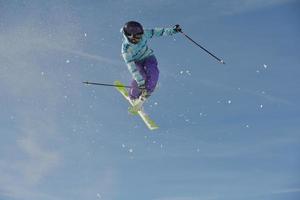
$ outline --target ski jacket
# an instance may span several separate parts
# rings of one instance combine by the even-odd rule
[[[136,61],[140,61],[152,55],[153,55],[153,50],[149,48],[147,44],[148,40],[155,36],[157,37],[164,36],[168,36],[177,33],[173,28],[156,28],[152,29],[145,29],[142,37],[139,43],[136,44],[130,43],[122,29],[121,31],[123,35],[122,52],[122,54],[123,58],[127,65],[129,71],[137,82],[139,86],[146,84],[144,79],[137,68],[136,64],[135,63]]]

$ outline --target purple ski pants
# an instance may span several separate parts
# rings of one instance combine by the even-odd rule
[[[158,64],[156,59],[154,55],[153,55],[143,59],[145,60],[135,62],[136,65],[140,73],[143,77],[145,81],[145,86],[148,93],[149,94],[151,94],[154,90],[156,86],[158,79],[159,75],[159,71],[157,65]],[[132,87],[129,92],[131,100],[132,99],[138,99],[141,94],[141,92],[136,81],[132,79],[131,86]]]

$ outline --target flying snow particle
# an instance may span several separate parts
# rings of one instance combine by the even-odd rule
[[[228,104],[231,104],[233,102],[230,100],[228,100]]]
[[[246,124],[246,128],[249,128],[251,126],[247,125]]]
[[[67,59],[66,62],[68,65],[70,62],[70,60]]]
[[[266,69],[268,66],[265,64],[263,64],[263,67]]]
[[[98,192],[96,196],[97,196],[97,198],[101,199],[102,198],[100,194]]]
[[[127,146],[124,144],[122,144],[122,148],[125,148]]]
[[[263,105],[261,103],[260,108],[263,108]]]
[[[181,74],[183,74],[185,72],[181,70],[180,73]]]
[[[258,70],[256,70],[256,73],[260,73],[260,71]]]
[[[191,72],[188,70],[186,70],[186,75],[187,73],[190,77],[191,76]]]
[[[87,37],[87,33],[84,33],[84,36]]]
[[[158,102],[155,102],[154,105],[157,106],[158,104]]]
[[[43,72],[41,72],[41,76],[44,76],[46,74]]]
[[[133,153],[133,149],[130,148],[128,151],[131,153]]]

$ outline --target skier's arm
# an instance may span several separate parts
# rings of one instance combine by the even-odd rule
[[[134,80],[137,82],[138,86],[143,86],[145,83],[145,81],[142,76],[139,72],[134,62],[133,61],[128,63],[127,62],[127,66],[129,71],[132,75]]]
[[[172,28],[157,28],[145,30],[145,33],[146,37],[151,38],[155,36],[156,37],[164,36],[168,36],[178,33],[178,30],[174,27]]]
[[[135,63],[130,54],[131,53],[126,52],[123,48],[122,53],[123,58],[127,65],[129,71],[132,75],[133,79],[138,83],[138,86],[141,86],[145,84],[145,81],[143,77],[140,73]]]

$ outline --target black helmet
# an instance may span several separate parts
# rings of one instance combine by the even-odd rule
[[[126,36],[127,35],[136,35],[143,34],[144,32],[142,25],[138,22],[134,21],[130,21],[128,22],[123,26],[123,30]]]

